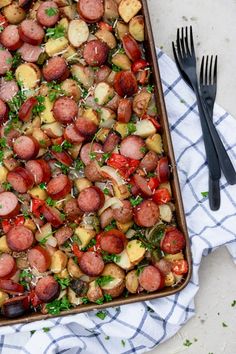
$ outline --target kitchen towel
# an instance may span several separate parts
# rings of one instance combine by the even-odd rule
[[[194,299],[199,287],[198,271],[202,256],[206,256],[216,248],[226,244],[236,262],[236,203],[233,197],[236,191],[236,186],[229,186],[223,176],[221,183],[221,207],[219,211],[213,213],[209,208],[207,197],[203,197],[201,193],[208,190],[208,173],[200,123],[195,97],[193,93],[181,78],[173,61],[161,51],[158,51],[159,62],[163,87],[177,164],[192,250],[193,260],[193,271],[192,278],[188,286],[181,292],[169,297],[155,300],[148,302],[122,306],[108,309],[104,321],[96,316],[97,311],[43,321],[0,328],[0,353],[5,354],[63,354],[73,354],[77,353],[86,354],[118,354],[143,353],[165,341],[176,333],[184,323],[194,316]],[[214,114],[215,125],[234,164],[236,160],[236,138],[234,133],[236,129],[236,120],[217,105]]]

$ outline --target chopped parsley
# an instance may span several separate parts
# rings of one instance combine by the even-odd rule
[[[202,197],[206,198],[207,197],[208,197],[209,192],[201,192]]]
[[[122,338],[121,343],[124,348],[126,344],[124,340]]]
[[[187,338],[183,344],[184,346],[189,347],[193,344],[193,343],[188,339]]]
[[[46,188],[46,184],[47,183],[43,182],[39,184],[40,189],[45,190]]]
[[[12,187],[10,183],[6,182],[2,182],[2,186],[6,191],[10,191]]]
[[[43,331],[46,333],[50,331],[50,328],[46,327],[43,327]]]
[[[58,25],[53,28],[48,28],[46,31],[46,36],[50,38],[57,39],[63,37],[64,37],[65,33],[65,29],[62,25]]]
[[[109,340],[110,338],[111,337],[107,336],[106,335],[105,340]]]
[[[62,290],[66,289],[69,285],[71,280],[68,278],[61,278],[56,275],[54,277],[57,281],[61,287]]]
[[[105,311],[100,311],[98,312],[97,312],[96,316],[102,320],[104,320],[106,318],[107,314],[107,312]]]
[[[90,248],[96,245],[96,239],[94,238],[92,239],[91,240],[87,246],[81,249],[81,251],[85,252]],[[79,240],[80,242],[81,244],[81,240]]]
[[[100,276],[100,277],[96,279],[96,284],[100,286],[101,287],[105,286],[106,285],[112,281],[113,279],[114,281],[114,277],[113,277],[109,275],[105,276]]]
[[[82,297],[81,299],[83,303],[84,304],[88,304],[89,303],[89,299],[86,297]]]
[[[127,125],[128,134],[130,135],[131,134],[135,132],[136,131],[136,127],[134,123],[133,122],[129,122]]]
[[[231,303],[231,307],[236,307],[236,300],[235,300]]]
[[[148,85],[146,88],[148,93],[153,93],[154,89],[154,85]]]
[[[70,309],[72,306],[67,297],[65,296],[60,299],[57,299],[51,302],[46,304],[46,308],[49,314],[56,315],[60,314],[61,311]]]
[[[134,198],[133,197],[129,199],[132,206],[134,207],[140,204],[143,200],[143,198],[139,196],[138,196]]]
[[[97,155],[96,152],[91,152],[89,153],[89,157],[91,160],[95,160]]]
[[[73,144],[72,144],[66,140],[64,140],[62,144],[63,149],[69,149],[73,147]]]
[[[52,151],[57,152],[62,152],[63,150],[63,149],[62,145],[53,145],[51,148]]]
[[[140,150],[140,152],[145,153],[147,152],[147,148],[145,147],[141,147]]]
[[[58,11],[58,9],[56,8],[51,7],[46,9],[45,10],[46,15],[48,15],[50,17],[57,15]]]
[[[17,68],[20,64],[22,60],[21,59],[21,54],[18,52],[16,52],[13,57],[11,61],[12,65],[13,68]]]
[[[114,64],[112,64],[112,71],[116,72],[120,72],[122,69],[121,68]]]
[[[44,201],[48,204],[47,205],[51,206],[55,206],[55,202],[56,203],[51,197],[49,197]]]
[[[5,148],[7,146],[6,143],[6,138],[0,138],[0,146],[1,148]]]
[[[0,34],[4,29],[4,27],[2,26],[0,26]]]
[[[106,262],[119,262],[121,258],[122,257],[116,254],[109,254],[104,252],[102,255],[103,260]]]
[[[82,160],[77,160],[75,163],[75,169],[78,170],[84,169],[85,166]]]
[[[104,187],[103,192],[105,195],[109,195],[110,193],[108,188],[105,188]]]
[[[60,162],[57,162],[55,165],[60,168],[63,174],[67,174],[69,170],[69,166],[66,165]]]
[[[4,77],[4,78],[6,81],[10,81],[14,79],[14,75],[12,71],[7,71]]]
[[[48,239],[52,234],[51,233],[47,235],[37,242],[39,242],[39,244],[44,245],[45,245],[48,240]]]
[[[28,285],[27,277],[29,279],[30,279],[34,276],[29,272],[31,271],[28,270],[22,270],[19,275],[19,283],[25,287],[29,286]]]
[[[45,110],[45,108],[46,108],[44,104],[45,100],[45,97],[41,95],[37,96],[36,97],[37,101],[38,101],[37,105],[33,108],[32,112],[34,113],[32,114],[38,114]]]
[[[224,322],[222,322],[222,326],[224,327],[228,327],[228,325]]]
[[[111,223],[112,224],[107,225],[104,229],[105,231],[109,231],[115,228],[116,228],[116,223],[114,219]]]
[[[104,303],[104,302],[108,302],[112,301],[112,296],[109,294],[104,294],[104,296],[96,301],[97,304],[100,305]]]

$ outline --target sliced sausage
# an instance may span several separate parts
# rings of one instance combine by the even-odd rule
[[[103,0],[80,0],[77,5],[77,9],[80,16],[84,18],[85,22],[86,20],[90,23],[95,23],[99,21],[103,16],[104,12],[104,7]]]
[[[85,138],[89,138],[90,136],[95,134],[97,130],[97,126],[93,121],[88,118],[84,117],[78,117],[75,122],[75,124],[76,128],[80,135],[84,136]]]
[[[127,33],[123,36],[122,40],[123,46],[126,53],[129,58],[134,62],[138,61],[141,58],[142,54],[142,53],[138,44],[134,38],[128,33]]]
[[[5,73],[11,69],[12,63],[12,57],[11,53],[7,50],[1,49],[0,52],[0,75],[4,75]]]
[[[161,250],[166,253],[171,254],[175,254],[179,252],[185,247],[186,243],[185,236],[184,238],[184,234],[174,227],[170,227],[168,228],[167,228],[163,237],[160,244]]]
[[[132,114],[132,104],[131,100],[124,98],[120,100],[118,107],[117,113],[117,117],[118,121],[122,122],[123,123],[127,123],[130,121]]]
[[[156,173],[160,183],[164,183],[168,181],[170,177],[170,171],[168,158],[165,156],[160,159],[157,164]]]
[[[135,76],[132,72],[126,71],[122,71],[117,73],[114,79],[114,88],[118,94],[118,95],[122,97],[126,96],[130,97],[134,95],[138,91],[138,87],[137,80]]]
[[[139,167],[140,168],[144,170],[144,171],[148,173],[149,172],[153,172],[157,166],[158,160],[158,155],[153,151],[148,151],[147,153],[141,161]]]
[[[30,190],[33,186],[34,182],[34,178],[32,174],[27,170],[25,168],[19,167],[17,167],[8,173],[7,177],[7,181],[12,185],[13,189],[19,193],[26,193],[29,188]]]
[[[111,131],[108,135],[103,145],[103,149],[104,153],[111,153],[119,144],[121,140],[121,138],[119,134],[115,132]]]
[[[100,41],[101,40],[91,40],[85,45],[83,53],[83,56],[87,64],[93,67],[102,65],[106,62],[108,55],[109,51],[109,47],[105,43]]]
[[[152,190],[150,188],[146,179],[138,174],[135,174],[133,177],[133,179],[136,185],[141,193],[142,196],[147,197],[151,197],[152,195]]]
[[[123,204],[121,208],[119,208],[113,209],[113,216],[115,220],[123,224],[124,224],[132,220],[133,216],[133,209],[130,202],[131,201],[125,200],[122,201]]]
[[[106,209],[100,216],[100,224],[102,229],[103,229],[111,223],[114,218],[113,214],[113,210],[110,208]]]
[[[21,106],[18,112],[18,115],[19,119],[23,121],[23,122],[27,122],[31,119],[32,115],[33,108],[39,103],[35,97],[31,97],[25,100]]]
[[[67,226],[64,226],[62,227],[56,231],[55,235],[54,235],[57,240],[58,247],[64,244],[69,238],[71,238],[74,232],[73,233],[73,229]]]
[[[20,161],[13,158],[7,158],[9,159],[4,159],[4,166],[10,171],[11,171],[15,168],[19,166],[20,163],[18,162]]]
[[[51,258],[50,255],[47,250],[39,245],[36,246],[28,251],[28,260],[31,268],[36,269],[38,272],[43,273],[47,271],[50,266],[51,262]]]
[[[60,291],[60,287],[58,282],[54,279],[54,277],[49,275],[40,279],[39,280],[36,285],[35,290],[36,294],[40,300],[46,303],[51,301],[58,297]]]
[[[94,142],[95,143],[88,143],[84,145],[83,146],[80,152],[80,157],[84,164],[87,165],[94,159],[92,158],[91,157],[91,153],[95,153],[96,155],[96,157],[94,157],[98,160],[101,159],[103,152],[102,146],[98,143]]]
[[[33,63],[37,62],[38,59],[40,55],[43,51],[43,49],[39,46],[32,45],[28,43],[24,43],[20,48],[18,51],[21,55],[21,56],[24,61]]]
[[[77,199],[78,205],[80,209],[87,213],[92,212],[98,211],[104,204],[105,200],[104,195],[101,190],[97,187],[92,186],[94,187],[89,187],[82,190]]]
[[[128,158],[139,160],[143,158],[145,154],[145,144],[144,140],[141,137],[137,136],[131,135],[127,137],[121,142],[120,148],[120,152],[123,156],[130,157]]]
[[[72,185],[70,180],[67,176],[63,174],[51,179],[49,183],[47,185],[47,192],[50,197],[55,200],[59,200],[63,198],[68,194],[70,193]]]
[[[85,252],[81,257],[79,260],[79,265],[82,271],[83,272],[88,275],[93,276],[97,276],[101,274],[103,270],[105,265],[101,255],[98,254],[94,252]]]
[[[104,179],[100,171],[100,167],[97,161],[93,160],[95,161],[91,161],[88,165],[85,166],[84,172],[85,176],[89,181],[93,182],[102,181]]]
[[[34,177],[35,184],[39,184],[43,182],[44,177],[44,173],[43,169],[41,165],[38,161],[39,160],[30,160],[25,164],[25,168],[29,171],[31,172]]]
[[[111,254],[117,254],[121,253],[124,249],[124,243],[122,239],[115,234],[114,235],[110,234],[108,235],[106,235],[102,236],[100,243],[101,247],[102,250]]]
[[[4,123],[6,120],[7,122],[8,116],[8,114],[9,110],[6,104],[0,99],[0,125]]]
[[[20,294],[24,293],[24,286],[18,283],[17,283],[10,279],[0,279],[0,290],[2,290],[8,293],[13,295]]]
[[[139,282],[142,288],[147,291],[149,292],[153,292],[157,290],[161,287],[163,283],[162,276],[159,270],[153,266],[152,265],[148,265],[150,266],[145,267],[143,271],[141,273],[139,277]]]
[[[49,59],[47,63],[44,66],[42,71],[43,73],[43,75],[46,81],[50,82],[54,80],[58,80],[62,81],[68,78],[69,74],[69,70],[68,70],[66,61],[64,58],[57,56],[54,57]]]
[[[8,191],[0,193],[0,217],[3,218],[9,218],[13,217],[17,215],[20,209],[20,206],[17,198],[15,194],[11,192],[6,192]]]
[[[8,245],[10,249],[14,251],[19,252],[25,251],[31,247],[34,241],[34,236],[31,230],[22,225],[18,225],[20,226],[13,226],[10,230],[6,235],[6,240]]]
[[[0,84],[0,99],[5,102],[11,101],[16,94],[18,93],[19,89],[17,84],[15,80],[8,81],[2,80]],[[0,51],[0,74],[1,76],[1,71],[2,65],[5,66],[3,65],[5,64],[1,64],[1,55],[2,51]]]
[[[78,206],[77,200],[75,199],[71,199],[65,202],[64,211],[67,216],[69,220],[73,221],[78,217],[83,215],[84,213]]]
[[[41,4],[37,11],[37,20],[41,25],[46,27],[50,27],[54,26],[57,22],[59,18],[59,10],[57,5],[56,2],[52,1],[46,1],[42,3]]]
[[[22,21],[20,25],[19,26],[19,31],[20,37],[23,41],[33,45],[39,45],[42,43],[44,36],[44,31],[42,26],[35,21],[33,20],[27,19],[23,21]]]
[[[64,138],[71,143],[75,144],[79,144],[83,142],[85,140],[84,136],[81,135],[76,128],[75,124],[73,123],[74,124],[67,125],[64,131]]]
[[[27,295],[22,295],[20,296],[16,296],[5,301],[3,305],[2,306],[2,315],[8,318],[13,318],[21,316],[29,309],[29,296]]]
[[[66,124],[71,123],[76,116],[78,112],[78,107],[75,101],[72,99],[68,97],[59,97],[55,102],[53,108],[53,114],[56,120],[63,124]]]
[[[51,170],[49,165],[48,162],[42,159],[40,159],[36,161],[41,165],[41,166],[43,170],[43,178],[42,182],[48,183],[49,179],[50,181],[51,175]]]
[[[112,111],[116,111],[118,108],[119,103],[121,98],[120,97],[117,93],[116,93],[112,99],[105,105],[105,107],[112,110]]]
[[[10,254],[4,253],[0,255],[0,278],[7,278],[9,279],[16,271],[16,264],[15,260]]]
[[[160,270],[161,273],[165,276],[171,272],[172,268],[172,263],[169,261],[164,259],[160,259],[159,261],[154,262],[154,264],[153,265]]]
[[[5,137],[7,140],[7,146],[8,144],[11,148],[13,146],[13,142],[16,138],[20,136],[20,132],[14,129],[12,129],[8,132],[6,134],[5,126],[1,127],[1,137]]]
[[[19,35],[18,28],[16,25],[8,25],[3,31],[1,34],[0,40],[3,46],[10,50],[17,50],[22,44],[22,42]]]
[[[20,136],[14,141],[13,145],[13,149],[16,155],[20,158],[24,160],[28,160],[33,158],[37,156],[39,151],[39,144],[37,140],[33,137],[31,136]]]
[[[41,211],[43,215],[46,219],[46,220],[52,224],[52,226],[56,227],[56,228],[62,225],[63,223],[64,222],[60,212],[59,211],[59,210],[54,207],[51,207],[47,205],[43,205]]]
[[[134,219],[136,224],[142,227],[151,227],[155,225],[159,220],[159,208],[153,201],[149,200],[144,200],[135,208],[134,213]]]
[[[52,151],[51,150],[51,155],[57,159],[55,160],[57,160],[61,163],[68,166],[71,166],[73,162],[73,160],[69,154],[65,151],[60,152]]]

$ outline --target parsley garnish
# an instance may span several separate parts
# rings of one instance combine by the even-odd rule
[[[46,202],[49,206],[55,206],[55,202],[56,203],[51,197],[49,197],[45,200]]]
[[[22,270],[19,276],[19,283],[25,287],[29,286],[28,285],[28,281],[25,279],[27,278],[31,279],[33,276],[30,272],[29,270]]]
[[[2,182],[2,186],[6,191],[10,191],[12,187],[10,183],[6,182]]]
[[[147,149],[146,147],[141,147],[140,150],[140,152],[145,153],[146,153]]]
[[[56,8],[51,7],[46,9],[45,8],[45,13],[50,17],[51,17],[57,14],[58,13],[58,9]]]
[[[0,138],[0,146],[1,148],[5,148],[6,146],[6,138]]]
[[[183,344],[184,346],[189,347],[193,344],[190,340],[186,339],[184,343]]]
[[[50,328],[46,327],[43,327],[43,331],[46,333],[50,331]]]
[[[7,71],[4,77],[4,78],[6,81],[10,81],[14,79],[14,76],[12,71]]]
[[[104,252],[102,256],[104,261],[107,262],[119,262],[121,258],[122,257],[115,254],[109,254]]]
[[[209,192],[201,192],[202,197],[205,197],[203,198],[208,197]]]
[[[0,34],[4,29],[4,27],[2,26],[0,26]]]
[[[62,145],[54,145],[51,147],[52,151],[58,152],[62,152],[63,150],[63,149]]]
[[[138,196],[134,198],[130,198],[130,202],[133,207],[134,207],[140,204],[143,200],[143,198],[139,196]]]
[[[89,299],[86,297],[82,297],[81,299],[83,303],[84,304],[88,304],[89,303]]]
[[[109,231],[115,228],[116,228],[116,224],[115,220],[110,223],[112,224],[107,225],[104,229],[105,231]]]
[[[95,152],[91,152],[89,153],[89,157],[91,160],[95,160],[96,156],[97,156]]]
[[[96,284],[100,286],[101,287],[105,286],[106,285],[112,281],[113,279],[114,281],[114,277],[113,277],[109,275],[107,276],[100,276],[100,277],[96,279]]]
[[[104,320],[106,318],[107,314],[107,312],[105,311],[100,311],[98,312],[97,312],[96,316],[102,320]]]
[[[236,300],[234,300],[231,305],[233,307],[235,307],[236,305]]]
[[[78,170],[84,169],[85,166],[82,160],[77,160],[75,163],[75,169]]]
[[[15,68],[16,68],[20,65],[21,61],[21,54],[18,52],[16,52],[13,57],[11,63],[12,63],[12,67]]]
[[[148,85],[146,88],[148,93],[153,93],[154,89],[154,85]]]
[[[228,327],[228,325],[224,322],[222,322],[222,326],[224,327]]]
[[[67,174],[69,170],[69,167],[66,165],[60,162],[58,162],[54,165],[57,165],[61,170],[63,174]]]
[[[38,96],[36,96],[36,98],[38,102],[36,106],[34,107],[32,112],[35,114],[41,113],[41,112],[45,110],[46,107],[45,106],[43,103],[45,102],[45,97],[40,95]]]
[[[64,37],[65,33],[65,28],[63,26],[59,25],[52,28],[48,28],[46,31],[46,36],[50,38],[56,39],[59,38]]]
[[[49,90],[48,97],[51,102],[55,101],[60,95],[64,95],[65,93],[65,91],[61,88],[61,84],[58,84],[54,82],[49,82],[51,83],[47,83],[47,85],[49,88]]]
[[[73,147],[73,144],[72,144],[66,140],[64,140],[62,144],[63,149],[69,149]]]
[[[121,343],[124,348],[126,344],[124,340],[122,338]]]
[[[51,233],[47,235],[37,242],[39,242],[39,244],[44,245],[45,245],[48,239],[48,238],[53,234]]]
[[[47,183],[43,182],[39,184],[40,189],[45,190],[46,188],[46,184]]]
[[[60,285],[62,290],[66,289],[69,285],[71,280],[68,278],[61,278],[56,275],[54,277]]]
[[[95,244],[96,246],[96,239],[94,238],[92,239],[91,240],[87,246],[81,249],[81,251],[86,252],[89,248],[94,246]],[[79,240],[80,242],[82,241],[80,240]]]
[[[47,309],[49,314],[56,315],[60,314],[61,311],[66,310],[67,310],[72,307],[72,306],[67,297],[65,296],[60,299],[61,300],[57,299],[51,302],[46,304],[46,309]]]
[[[128,134],[132,134],[133,133],[136,131],[136,127],[134,123],[130,122],[127,124]]]
[[[103,192],[105,195],[109,195],[109,193],[110,193],[108,188],[104,188],[103,191]]]
[[[112,71],[116,72],[120,72],[122,69],[121,68],[114,64],[112,64]]]

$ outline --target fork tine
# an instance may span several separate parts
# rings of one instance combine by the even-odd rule
[[[217,70],[218,58],[216,55],[215,60],[214,66],[213,77],[213,82],[216,86],[217,82]]]
[[[205,73],[205,85],[208,85],[208,80],[209,82],[208,77],[209,77],[208,72],[208,65],[209,57],[207,54],[206,58]]]
[[[204,85],[204,71],[205,57],[203,56],[202,58],[200,72],[200,84],[203,85]]]
[[[212,71],[213,59],[213,55],[211,55],[210,63],[209,76],[209,85],[212,85],[213,84],[212,79]]]
[[[187,55],[191,56],[190,50],[189,47],[188,31],[188,27],[186,27],[185,32],[185,43],[187,54]]]
[[[180,44],[180,31],[178,27],[177,32],[177,42],[176,40],[177,48],[177,52],[179,60],[181,63],[182,55]]]
[[[195,56],[194,42],[193,37],[193,33],[192,26],[190,26],[190,38],[191,52],[192,56]]]
[[[186,57],[187,54],[186,53],[184,41],[184,29],[182,26],[181,31],[181,39],[180,40],[182,49],[183,57]]]
[[[176,50],[175,45],[175,44],[172,40],[172,47],[174,58],[178,69],[180,72],[180,65]]]

